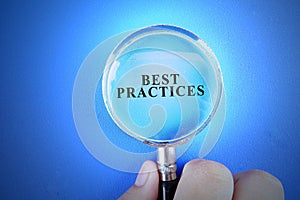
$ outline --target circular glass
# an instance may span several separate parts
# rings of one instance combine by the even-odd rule
[[[146,143],[155,146],[176,145],[187,141],[206,127],[214,115],[219,105],[223,90],[223,85],[222,76],[218,61],[213,52],[204,41],[194,34],[186,30],[179,27],[167,25],[155,25],[138,30],[129,35],[118,44],[109,56],[104,70],[102,82],[102,93],[105,105],[109,114],[119,128],[129,135]]]

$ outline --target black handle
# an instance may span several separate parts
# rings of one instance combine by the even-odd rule
[[[161,181],[160,179],[159,185],[159,189],[158,200],[173,200],[174,195],[176,190],[179,179],[177,177],[177,179],[170,181]]]

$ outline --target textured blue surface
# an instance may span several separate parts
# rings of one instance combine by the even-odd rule
[[[210,1],[129,1],[72,2],[24,2],[0,3],[0,53],[1,57],[0,86],[0,106],[1,110],[0,119],[0,199],[106,199],[118,197],[133,183],[136,175],[113,170],[100,163],[89,154],[82,144],[76,132],[72,116],[72,90],[76,74],[83,60],[94,47],[107,38],[118,33],[154,24],[166,23],[183,27],[194,32],[210,45],[218,58],[223,72],[227,101],[227,116],[223,132],[219,141],[207,158],[224,163],[234,173],[254,168],[266,170],[277,176],[283,183],[286,193],[286,199],[294,199],[299,195],[300,141],[299,131],[300,127],[299,83],[300,47],[299,5],[297,1],[278,1],[274,2],[256,1],[218,1],[214,2]],[[198,149],[195,144],[179,161],[179,165],[190,159],[195,158]]]

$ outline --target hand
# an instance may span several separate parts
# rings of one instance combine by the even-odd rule
[[[232,175],[230,171],[223,165],[217,162],[200,159],[196,159],[189,162],[185,165],[175,194],[174,199],[190,199],[213,200],[274,200],[284,200],[284,191],[281,182],[274,176],[266,172],[259,170],[253,170]],[[156,163],[150,161],[146,161],[141,168],[134,185],[125,193],[119,198],[122,200],[132,200],[137,199],[156,200],[158,195],[158,190],[159,178]]]

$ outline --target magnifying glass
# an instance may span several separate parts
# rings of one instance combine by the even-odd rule
[[[106,109],[113,120],[122,131],[144,143],[158,148],[157,162],[160,176],[160,186],[159,199],[173,199],[177,184],[175,147],[190,140],[207,126],[218,109],[223,91],[222,75],[217,58],[207,44],[196,35],[187,30],[175,26],[165,25],[156,25],[137,30],[126,37],[117,45],[109,56],[107,60],[102,79],[102,94]]]

